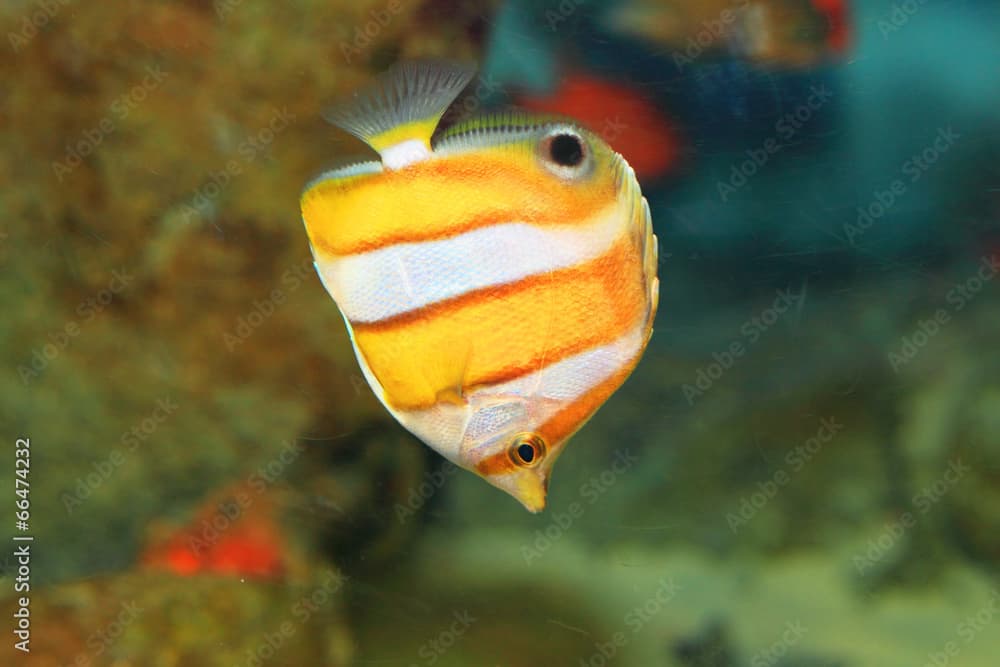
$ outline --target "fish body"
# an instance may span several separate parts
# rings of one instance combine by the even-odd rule
[[[366,141],[382,158],[328,172],[308,184],[301,197],[302,214],[320,278],[344,317],[361,370],[378,398],[401,424],[442,455],[511,494],[533,513],[543,509],[552,466],[569,438],[623,382],[635,366],[651,334],[658,299],[657,248],[646,203],[630,167],[596,135],[564,119],[507,112],[458,124],[433,138],[442,115],[473,76],[471,67],[424,62],[399,65],[330,116],[332,121]]]

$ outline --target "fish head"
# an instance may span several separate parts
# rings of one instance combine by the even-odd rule
[[[538,423],[557,408],[554,401],[532,397],[509,395],[479,398],[472,407],[459,452],[459,464],[516,499],[532,513],[544,510],[551,471],[563,443],[550,440]]]

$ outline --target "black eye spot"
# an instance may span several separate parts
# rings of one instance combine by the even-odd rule
[[[508,450],[511,460],[517,465],[521,467],[532,467],[541,462],[545,455],[546,447],[544,441],[538,434],[529,433],[525,433],[517,436],[513,441]]]
[[[583,162],[584,156],[584,148],[579,138],[570,134],[561,134],[555,136],[550,140],[549,149],[549,153],[552,161],[560,166],[571,167],[579,166]]]

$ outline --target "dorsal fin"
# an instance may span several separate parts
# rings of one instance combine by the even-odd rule
[[[473,77],[476,69],[471,65],[429,60],[397,63],[379,77],[372,86],[354,93],[352,99],[333,108],[323,115],[328,121],[355,135],[380,153],[384,165],[390,169],[397,169],[429,157],[431,153],[430,139],[444,113]]]

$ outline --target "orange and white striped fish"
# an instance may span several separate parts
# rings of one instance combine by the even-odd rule
[[[381,159],[326,172],[306,186],[301,198],[302,214],[320,278],[344,317],[361,370],[380,401],[401,424],[450,461],[477,474],[536,512],[544,508],[551,468],[568,440],[630,375],[650,338],[658,297],[657,246],[647,205],[630,166],[596,135],[566,120],[507,112],[458,124],[434,136],[442,116],[474,75],[471,67],[422,61],[398,65],[329,118],[377,150]]]

